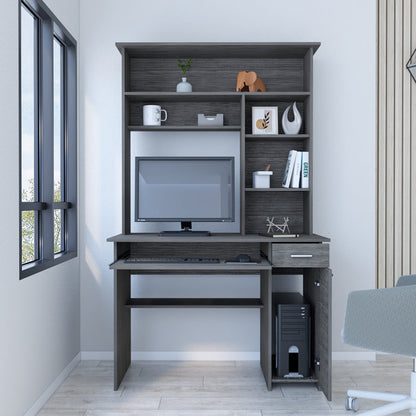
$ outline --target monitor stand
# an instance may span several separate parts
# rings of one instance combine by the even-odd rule
[[[181,225],[182,230],[178,231],[161,231],[158,236],[167,237],[173,236],[184,237],[202,237],[209,236],[212,234],[208,231],[192,231],[192,223],[183,221],[182,220]]]

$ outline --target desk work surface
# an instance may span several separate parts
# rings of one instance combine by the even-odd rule
[[[174,236],[162,237],[157,234],[145,233],[139,234],[119,234],[108,238],[107,242],[144,243],[148,242],[151,243],[215,243],[219,242],[224,243],[289,243],[313,243],[330,242],[329,238],[314,234],[308,235],[302,234],[298,237],[279,237],[275,238],[262,236],[257,234],[249,234],[245,235],[239,234],[212,234],[211,236],[197,237],[188,236],[180,237]]]

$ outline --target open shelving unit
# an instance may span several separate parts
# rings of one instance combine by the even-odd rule
[[[117,43],[123,58],[123,77],[122,81],[124,133],[123,143],[125,156],[130,154],[130,132],[240,131],[241,189],[240,231],[242,235],[266,231],[265,217],[270,216],[280,217],[289,215],[291,232],[299,234],[312,234],[312,203],[313,193],[312,174],[309,189],[286,189],[281,187],[288,155],[290,150],[310,151],[310,170],[313,169],[312,143],[313,139],[312,112],[313,87],[312,66],[313,55],[320,43],[258,43],[246,44],[238,43],[220,44],[214,43],[194,44],[174,43],[164,44],[142,43]],[[252,108],[256,106],[278,106],[279,132],[275,135],[252,135]],[[267,92],[236,92],[237,73],[243,70],[255,71],[264,81]],[[295,100],[303,119],[301,131],[295,135],[284,135],[280,125],[283,112]],[[168,120],[159,127],[143,126],[142,109],[145,104],[158,104],[168,111]],[[177,65],[177,57],[192,57],[192,65],[187,78],[194,88],[192,93],[176,93],[176,84],[180,81],[181,73]],[[269,163],[273,172],[270,189],[252,189],[252,172],[264,169]],[[129,191],[130,163],[124,163],[125,195],[123,230],[126,234],[130,233]],[[210,114],[224,113],[224,127],[197,127],[197,113]]]
[[[316,383],[331,400],[331,273],[329,263],[328,239],[313,234],[312,223],[313,182],[311,172],[313,168],[313,56],[320,43],[117,43],[122,59],[123,183],[123,203],[122,234],[108,239],[115,244],[115,260],[110,267],[115,270],[115,324],[119,342],[115,356],[115,389],[119,385],[129,364],[130,326],[130,310],[137,308],[258,308],[260,312],[260,362],[269,390],[273,383]],[[162,241],[156,234],[131,234],[130,160],[131,132],[178,132],[182,131],[240,132],[240,233],[191,238],[192,242],[186,241],[181,237],[165,237]],[[274,306],[272,302],[272,275],[303,274],[303,294],[314,310],[312,358],[312,376],[307,378],[285,379],[276,376],[272,335],[274,320]],[[133,274],[256,274],[260,274],[260,297],[251,299],[151,298],[132,298],[128,278]],[[253,257],[264,255],[262,262],[256,267],[220,263],[216,265],[134,265],[123,262],[125,255],[149,257],[156,255],[163,256],[167,251],[186,257],[188,253],[203,257],[208,253],[213,257],[232,258],[239,253],[247,253]],[[309,151],[309,188],[283,188],[282,184],[289,150]],[[273,135],[260,135],[252,133],[252,107],[278,106],[279,132]],[[287,237],[273,239],[257,235],[266,231],[265,217],[290,217],[290,232],[302,236],[295,239]],[[244,70],[255,71],[264,82],[267,92],[236,92],[237,73]],[[283,111],[295,101],[303,120],[300,132],[294,135],[284,134],[281,125]],[[142,109],[145,104],[158,104],[168,112],[168,120],[159,127],[143,126]],[[181,72],[177,66],[177,57],[184,58],[192,57],[192,65],[187,77],[193,88],[192,93],[176,93],[176,85],[181,79]],[[264,170],[270,163],[272,172],[270,189],[252,188],[252,172]],[[208,115],[224,113],[224,127],[197,127],[197,113]],[[310,249],[312,260],[310,264],[292,254]],[[281,264],[275,259],[287,259]]]

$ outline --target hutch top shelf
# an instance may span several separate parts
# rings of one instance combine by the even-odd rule
[[[246,96],[260,101],[267,97],[273,100],[281,98],[285,101],[290,101],[294,99],[306,99],[310,91],[310,84],[308,76],[311,57],[319,47],[320,43],[225,43],[116,43],[117,47],[121,53],[125,62],[123,86],[124,96],[130,100],[160,100],[164,98],[170,100],[174,98],[163,92],[163,97],[141,95],[141,93],[159,93],[163,91],[175,91],[176,85],[180,80],[181,72],[177,65],[177,58],[192,58],[192,64],[189,74],[189,80],[193,87],[193,94],[177,95],[175,100],[187,100],[199,92],[197,99],[202,101],[215,99],[231,101],[238,100],[241,93],[235,94],[236,77],[239,71],[245,70],[254,71],[262,78],[266,86],[268,95],[260,97],[255,93],[251,93]],[[279,93],[283,97],[274,97],[272,93]],[[226,94],[221,97],[215,97],[219,93]]]
[[[300,58],[304,57],[307,51],[312,48],[314,54],[320,45],[320,42],[306,42],[298,43],[294,42],[288,43],[281,42],[271,43],[241,43],[237,42],[233,43],[145,43],[123,42],[118,42],[116,45],[120,53],[127,52],[130,56],[137,55],[143,58],[156,58],[160,57],[167,58],[176,58],[184,54],[192,56],[194,58],[259,58],[264,59],[265,57],[272,58]]]

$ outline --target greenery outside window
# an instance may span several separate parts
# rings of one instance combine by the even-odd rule
[[[77,206],[76,202],[77,190],[76,108],[76,41],[41,0],[22,0],[20,4],[20,193],[20,253],[21,265],[20,278],[26,277],[76,256],[77,246]]]

